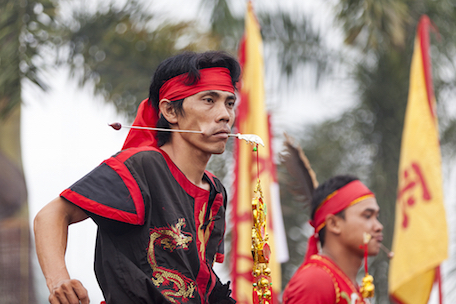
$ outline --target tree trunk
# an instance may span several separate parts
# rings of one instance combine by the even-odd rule
[[[6,118],[0,121],[0,296],[0,304],[19,304],[36,303],[34,291],[31,261],[31,243],[27,201],[27,194],[22,165],[20,138],[20,107],[16,107]]]

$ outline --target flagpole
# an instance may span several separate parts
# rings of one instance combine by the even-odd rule
[[[438,288],[439,300],[439,304],[443,304],[442,287],[442,283],[441,270],[440,265],[436,267],[436,278],[438,281]]]

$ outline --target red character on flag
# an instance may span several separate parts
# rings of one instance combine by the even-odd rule
[[[398,192],[398,199],[401,205],[403,219],[402,220],[402,226],[404,229],[408,227],[409,223],[409,217],[407,213],[407,209],[412,207],[419,201],[427,202],[431,200],[431,195],[425,179],[419,164],[413,161],[410,166],[405,170],[403,172],[403,186]],[[421,196],[417,196],[419,192],[418,189],[421,189]]]

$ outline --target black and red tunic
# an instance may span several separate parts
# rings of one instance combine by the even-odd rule
[[[214,261],[222,262],[224,258],[223,243],[225,227],[226,193],[224,187],[216,177],[206,171],[204,178],[209,182],[211,190],[207,191],[192,184],[161,149],[150,147],[140,147],[125,150],[108,159],[69,188],[62,192],[61,196],[85,210],[98,226],[95,260],[95,270],[98,281],[108,304],[125,303],[220,303],[219,290],[227,291],[227,287],[222,285],[212,268]]]

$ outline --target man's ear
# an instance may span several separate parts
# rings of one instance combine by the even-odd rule
[[[166,99],[162,99],[159,103],[159,113],[163,115],[166,120],[170,123],[173,124],[177,123],[177,115],[173,105],[172,104],[170,100]]]
[[[332,214],[330,214],[326,216],[326,229],[327,231],[337,235],[341,233],[341,221],[344,220],[340,217]]]

